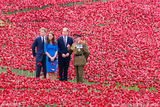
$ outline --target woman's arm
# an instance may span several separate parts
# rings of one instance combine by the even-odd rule
[[[48,52],[45,52],[46,55],[51,59],[52,58]]]
[[[47,49],[47,45],[48,44],[44,43],[44,51],[46,55],[50,58],[51,58],[50,54],[46,51],[49,51]]]
[[[56,44],[55,53],[54,57],[53,57],[50,59],[54,61],[58,53],[58,44]]]
[[[54,57],[55,59],[58,53],[56,50]]]

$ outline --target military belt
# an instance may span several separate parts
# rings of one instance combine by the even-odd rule
[[[75,54],[75,56],[83,56],[83,54]]]

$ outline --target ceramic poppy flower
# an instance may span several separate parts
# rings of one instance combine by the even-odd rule
[[[57,76],[57,79],[60,79],[60,76]]]
[[[40,62],[36,64],[38,64],[38,65],[42,66],[42,63]]]
[[[53,105],[53,104],[71,106],[105,106],[107,105],[114,106],[114,104],[130,106],[129,104],[159,104],[158,93],[154,91],[148,91],[148,88],[154,88],[159,91],[159,54],[159,26],[160,22],[159,13],[159,3],[156,1],[141,1],[137,0],[133,1],[111,1],[90,3],[85,3],[82,5],[64,6],[60,7],[58,4],[62,4],[72,2],[81,2],[85,0],[64,0],[59,1],[41,0],[41,2],[34,0],[26,2],[24,1],[8,1],[0,0],[1,10],[7,15],[0,15],[4,25],[3,27],[0,26],[0,43],[1,41],[0,48],[1,51],[0,56],[0,66],[7,66],[7,73],[1,73],[0,76],[0,93],[4,93],[0,97],[0,104],[13,104],[12,101],[16,102],[22,106],[29,105],[33,106]],[[84,69],[84,79],[88,80],[88,82],[93,82],[97,84],[87,85],[78,83],[78,84],[67,82],[50,81],[46,79],[40,79],[21,76],[17,76],[11,72],[10,68],[19,69],[32,72],[36,70],[35,59],[32,55],[31,49],[30,47],[35,37],[39,36],[39,28],[43,26],[49,29],[54,30],[56,40],[61,34],[61,30],[64,26],[70,28],[71,33],[77,32],[84,35],[82,38],[87,43],[90,53],[87,64]],[[15,10],[39,7],[45,6],[43,5],[54,5],[39,10],[31,9],[30,11],[18,12],[11,14],[7,14],[7,11],[14,12]],[[73,58],[72,58],[68,74],[69,79],[75,79],[75,75],[73,63]],[[122,88],[130,86],[131,90]],[[133,88],[138,89],[137,91],[133,91]],[[56,79],[61,79],[58,75]],[[39,63],[40,67],[43,64]],[[117,83],[121,85],[117,86]],[[119,89],[114,88],[119,87]]]

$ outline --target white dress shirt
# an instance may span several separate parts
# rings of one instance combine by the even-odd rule
[[[43,36],[41,36],[41,39],[43,43]],[[46,36],[44,36],[44,43],[46,39]]]
[[[67,35],[65,39],[66,43],[67,45],[67,41],[68,37]],[[63,35],[63,39],[64,41],[64,37]]]

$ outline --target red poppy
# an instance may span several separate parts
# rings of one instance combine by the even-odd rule
[[[40,62],[36,64],[38,64],[38,65],[42,66],[42,63]]]
[[[1,51],[0,56],[0,66],[6,66],[7,71],[6,73],[2,72],[0,75],[0,93],[4,93],[0,95],[0,104],[5,106],[9,104],[13,105],[13,102],[16,102],[14,106],[25,106],[29,105],[34,106],[52,105],[81,106],[119,106],[123,105],[132,106],[131,104],[141,104],[145,106],[150,106],[159,104],[159,93],[155,91],[149,91],[148,88],[159,91],[159,77],[160,79],[159,58],[160,54],[159,49],[160,34],[159,29],[160,22],[159,11],[159,2],[155,0],[145,0],[119,1],[118,0],[112,1],[88,3],[84,3],[83,5],[63,6],[61,8],[58,4],[62,4],[72,2],[77,2],[80,0],[62,0],[56,1],[52,0],[41,0],[41,2],[34,0],[27,2],[23,1],[5,0],[1,0],[1,9],[6,15],[1,14],[1,18],[3,26],[0,23],[0,43],[1,41],[0,48]],[[90,53],[87,64],[84,69],[84,79],[88,80],[88,82],[93,82],[96,84],[86,85],[87,84],[65,82],[51,81],[47,79],[33,78],[13,74],[10,68],[19,69],[32,72],[36,70],[35,58],[32,55],[31,46],[34,40],[39,34],[39,30],[42,26],[46,28],[54,31],[56,40],[61,33],[61,31],[64,26],[70,28],[70,32],[83,34],[82,40],[86,41]],[[70,67],[68,70],[68,79],[75,79],[75,75],[73,63],[73,59],[72,57]],[[21,10],[29,8],[32,10],[23,12],[18,12],[10,14],[6,11],[13,12],[16,10]],[[31,9],[35,7],[41,7],[45,5],[49,6],[42,9]],[[116,83],[120,84],[119,89],[116,89],[117,85]],[[131,90],[123,88],[128,86]],[[137,89],[138,86],[139,90],[135,91],[133,89]],[[42,66],[42,62],[37,64]],[[60,79],[59,75],[57,78]]]
[[[57,79],[60,79],[60,76],[57,76]]]

